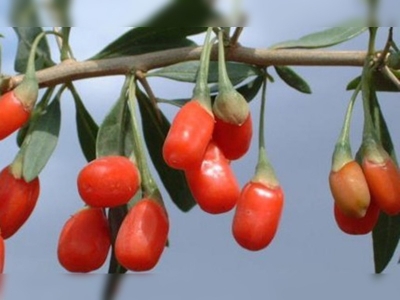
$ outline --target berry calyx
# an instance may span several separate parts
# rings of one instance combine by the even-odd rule
[[[213,107],[213,112],[216,117],[225,122],[231,124],[238,125],[242,125],[248,118],[250,111],[248,103],[245,99],[240,93],[235,90],[230,80],[227,72],[225,59],[223,35],[223,31],[221,29],[218,34],[219,45],[218,50],[219,56],[218,63],[219,77],[218,84],[219,88],[219,92],[214,102]]]

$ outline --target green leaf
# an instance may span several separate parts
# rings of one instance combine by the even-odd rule
[[[52,18],[52,23],[56,23],[59,26],[70,26],[71,22],[69,13],[71,5],[71,0],[49,0],[46,6],[46,7],[49,11],[49,14]]]
[[[286,84],[300,92],[307,94],[311,94],[312,92],[310,87],[306,81],[300,76],[291,68],[286,66],[276,66],[274,67],[278,75]]]
[[[183,82],[196,83],[197,74],[199,69],[199,61],[189,61],[172,65],[155,71],[148,74],[147,76],[152,77],[161,77]],[[250,77],[255,76],[259,76],[262,74],[259,68],[249,65],[240,63],[228,62],[227,67],[228,74],[231,81],[234,86],[240,83]],[[211,60],[209,70],[209,74],[208,83],[218,83],[218,63]]]
[[[186,181],[183,171],[173,169],[168,166],[165,162],[162,155],[162,148],[170,127],[169,121],[159,109],[155,107],[147,96],[138,90],[137,95],[140,111],[142,117],[143,131],[145,140],[150,156],[163,184],[172,200],[177,206],[181,210],[185,212],[189,211],[196,204]]]
[[[271,48],[273,49],[304,48],[308,49],[329,47],[345,42],[358,36],[364,32],[369,28],[361,26],[365,22],[357,21],[348,21],[338,27],[333,27],[325,30],[310,34],[304,36],[297,40],[291,40],[273,45]]]
[[[251,102],[256,96],[261,88],[264,80],[263,76],[258,76],[253,80],[235,89],[239,92],[239,93],[243,95],[247,102]],[[164,103],[173,105],[177,107],[181,107],[185,104],[191,100],[192,99],[172,99],[172,100],[157,98],[157,102],[160,103]],[[212,101],[214,101],[216,96],[216,94],[212,94],[214,95],[211,95]]]
[[[384,213],[381,213],[377,224],[374,229],[372,234],[374,255],[375,271],[377,273],[382,273],[392,258],[397,247],[400,237],[400,216],[389,216]],[[372,87],[371,98],[371,108],[373,121],[379,137],[385,150],[387,151],[395,162],[397,165],[397,160],[395,151],[391,136],[378,101],[376,94]]]
[[[43,31],[41,27],[13,27],[18,37],[18,46],[16,59],[14,65],[15,71],[22,73],[26,71],[27,64],[32,45],[36,37]],[[36,70],[38,70],[49,67],[54,65],[54,62],[52,62],[49,47],[45,36],[40,42],[36,51],[35,64]]]
[[[392,69],[399,70],[400,68],[400,53],[398,52],[390,51],[390,54],[388,58],[387,63],[388,67]]]
[[[252,81],[236,89],[239,93],[241,93],[248,103],[249,102],[250,102],[256,97],[260,90],[264,81],[264,77],[262,76],[258,76]]]
[[[398,244],[400,233],[400,216],[389,216],[381,212],[378,222],[373,231],[372,237],[373,239],[374,256],[375,270],[376,273],[382,273],[392,258]]]
[[[14,0],[9,3],[12,3],[11,10],[11,23],[18,26],[22,27],[33,26],[40,26],[40,23],[38,10],[38,6],[35,0]]]
[[[385,75],[378,71],[374,71],[372,75],[372,82],[373,86],[376,91],[391,92],[400,92],[400,91],[396,85]],[[352,90],[356,89],[356,88],[361,81],[361,76],[357,77],[348,83],[346,90]],[[393,72],[398,79],[400,80],[400,74]]]
[[[355,78],[349,82],[346,88],[346,90],[355,90],[361,82],[361,76],[359,76]]]
[[[20,150],[24,151],[23,162],[23,178],[28,182],[37,177],[45,166],[50,158],[57,144],[60,130],[61,121],[60,98],[59,93],[43,113],[32,126],[32,130],[29,134],[29,139],[26,145]]]
[[[47,103],[49,103],[50,99],[52,96],[55,89],[55,86],[46,89],[46,90],[38,104],[35,107],[35,108],[31,114],[31,116],[29,122],[27,123],[22,127],[20,129],[17,134],[17,143],[18,147],[21,147],[25,138],[29,133],[31,124],[34,124],[37,118],[41,116],[43,113],[44,109],[46,109]]]
[[[124,34],[114,41],[93,57],[90,59],[100,59],[124,56],[135,55],[170,49],[195,45],[195,43],[186,38],[189,36],[204,32],[207,27],[135,27]]]
[[[78,137],[82,151],[87,161],[93,161],[96,157],[96,140],[99,128],[95,121],[87,110],[82,100],[76,90],[72,83],[69,87],[73,96],[76,108],[76,120]]]
[[[131,138],[128,133],[130,121],[128,107],[126,99],[126,90],[128,82],[126,81],[122,90],[119,98],[105,118],[99,129],[96,144],[96,153],[97,157],[112,155],[130,155],[130,150],[127,150],[127,137]]]
[[[174,0],[168,2],[168,4],[161,9],[146,22],[141,26],[158,27],[164,27],[172,25],[181,25],[202,26],[209,22],[212,17],[216,22],[216,13],[213,11],[211,2],[202,0]]]

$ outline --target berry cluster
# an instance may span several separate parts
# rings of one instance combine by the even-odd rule
[[[389,216],[394,216],[400,214],[400,173],[395,158],[390,156],[383,144],[384,139],[387,147],[393,147],[378,101],[376,93],[373,89],[370,75],[373,71],[365,66],[361,82],[355,91],[350,101],[342,131],[337,142],[332,161],[332,167],[329,177],[329,182],[334,201],[334,217],[339,228],[347,234],[360,235],[369,233],[375,228],[381,212]],[[360,91],[362,91],[364,114],[364,126],[362,143],[355,159],[352,157],[349,134],[351,117],[355,100]]]
[[[222,32],[219,32],[219,92],[212,106],[206,84],[208,59],[210,45],[206,43],[202,58],[197,86],[192,99],[182,107],[174,119],[163,147],[163,156],[168,165],[173,168],[184,170],[186,178],[193,196],[201,209],[212,214],[219,214],[231,211],[236,205],[232,228],[233,236],[239,244],[248,250],[259,250],[265,248],[272,240],[277,230],[282,211],[284,199],[282,190],[274,175],[272,169],[265,156],[263,143],[259,143],[261,156],[255,177],[241,190],[231,166],[231,161],[241,158],[249,149],[252,136],[252,120],[248,105],[244,97],[235,90],[230,81],[226,70]]]

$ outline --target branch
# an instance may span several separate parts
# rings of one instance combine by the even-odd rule
[[[71,81],[96,77],[116,75],[125,75],[133,70],[145,72],[155,69],[185,61],[194,60],[199,60],[202,48],[200,47],[187,47],[177,49],[155,52],[141,55],[79,62],[71,60],[67,60],[57,65],[37,72],[37,77],[41,87],[47,87]],[[227,60],[237,62],[245,63],[265,67],[272,65],[313,66],[363,66],[366,55],[366,51],[331,51],[323,50],[285,49],[280,50],[260,49],[242,47],[238,47],[228,53]],[[16,75],[5,80],[0,88],[4,92],[13,89],[21,82],[23,75]],[[217,52],[215,48],[212,55],[213,60],[217,60]]]

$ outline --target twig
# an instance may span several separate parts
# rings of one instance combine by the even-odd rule
[[[177,49],[155,52],[141,55],[107,59],[78,62],[69,60],[52,67],[36,72],[40,87],[47,87],[71,81],[96,77],[116,75],[125,75],[129,73],[133,70],[140,70],[144,72],[151,70],[186,61],[199,59],[202,47],[187,47]],[[265,67],[272,65],[313,66],[354,66],[361,67],[364,63],[366,56],[366,51],[335,51],[321,50],[287,49],[278,50],[249,48],[243,47],[236,47],[229,52],[226,60],[231,61],[245,63]],[[2,86],[0,87],[3,92],[13,89],[21,82],[23,75],[17,75],[4,80]],[[213,51],[211,59],[217,60],[217,52]]]

